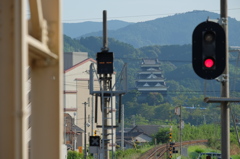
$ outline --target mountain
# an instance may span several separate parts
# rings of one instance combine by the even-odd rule
[[[205,110],[199,113],[200,109],[193,112],[194,111],[183,110],[185,114],[184,121],[196,125],[200,123],[198,121],[201,117],[201,113],[210,114],[207,118],[209,123],[219,120],[219,109],[216,105],[203,103],[203,97],[213,96],[216,97],[220,96],[220,83],[215,80],[203,80],[194,73],[191,62],[191,53],[192,47],[190,44],[186,45],[169,45],[161,46],[159,45],[147,46],[139,48],[135,48],[131,45],[109,37],[108,43],[111,52],[114,52],[114,70],[118,78],[124,64],[127,63],[127,75],[128,91],[126,95],[124,95],[122,103],[127,106],[125,111],[126,119],[130,119],[132,115],[139,115],[146,119],[147,123],[151,122],[155,124],[156,119],[166,121],[168,115],[170,111],[174,113],[175,106],[180,104],[190,106],[194,105],[208,108]],[[135,86],[135,82],[137,78],[137,75],[140,69],[140,65],[142,58],[158,58],[162,65],[161,68],[166,79],[166,83],[168,87],[167,97],[164,97],[164,101],[163,105],[150,105],[148,100],[142,104],[137,102],[139,92],[136,91]],[[100,51],[102,46],[102,37],[87,37],[79,39],[73,39],[65,35],[64,36],[64,51],[87,51],[90,57],[96,59],[96,53]],[[235,53],[229,53],[230,61],[230,66],[229,70],[230,82],[230,97],[240,97],[240,92],[238,86],[240,86],[240,81],[238,77],[240,77],[240,68],[238,67],[238,55]],[[233,109],[235,111],[238,106]],[[240,112],[239,108],[237,112]]]
[[[130,44],[137,48],[150,45],[178,45],[191,44],[192,37],[192,33],[195,27],[200,23],[207,20],[208,16],[211,19],[216,19],[220,17],[219,14],[211,12],[205,11],[194,11],[166,17],[144,22],[134,23],[118,29],[116,30],[111,30],[109,29],[108,33],[108,37],[110,37]],[[229,46],[240,46],[240,22],[233,18],[229,18],[228,20],[229,24]],[[95,32],[86,34],[79,37],[79,38],[83,37],[94,36],[102,36],[102,31],[98,31],[100,32]]]
[[[110,51],[114,52],[114,68],[117,73],[121,72],[122,67],[124,63],[128,63],[128,85],[130,90],[135,87],[135,83],[137,72],[139,71],[140,67],[141,60],[144,58],[158,58],[162,63],[162,68],[164,72],[164,76],[166,77],[170,92],[183,91],[188,92],[185,90],[199,91],[203,91],[204,87],[203,85],[205,80],[198,77],[194,72],[191,65],[191,53],[192,47],[190,44],[186,45],[167,45],[161,46],[159,45],[147,46],[139,48],[135,48],[131,45],[117,40],[109,37],[109,47]],[[102,37],[89,37],[78,39],[72,39],[65,35],[64,38],[64,52],[73,51],[83,51],[89,53],[89,57],[96,58],[96,53],[101,51],[102,45]],[[240,80],[236,77],[240,77],[240,69],[234,66],[237,64],[236,60],[238,55],[235,53],[229,53],[230,61],[230,69],[231,83],[235,83],[231,87],[235,86],[240,85]],[[219,83],[215,82],[211,84],[211,89],[219,92]]]
[[[83,35],[88,33],[101,31],[103,27],[102,26],[102,22],[92,22],[88,21],[90,22],[76,23],[63,23],[63,33],[68,36],[72,38],[75,38]],[[127,26],[132,23],[116,20],[110,20],[112,21],[108,21],[108,29],[111,30],[116,30]]]

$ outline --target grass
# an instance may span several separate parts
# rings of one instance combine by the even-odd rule
[[[210,148],[204,145],[195,145],[193,146],[189,146],[188,148],[188,152],[189,158],[198,158],[196,157],[200,154],[198,153],[207,152],[214,152],[221,153],[221,151]],[[231,158],[234,159],[240,159],[240,155],[232,155]],[[231,145],[233,149],[234,148],[236,147]],[[185,159],[184,157],[183,159]]]
[[[128,149],[124,151],[118,150],[117,155],[118,153],[117,157],[118,156],[117,158],[120,159],[138,159],[142,154],[151,149],[155,147],[154,146],[146,145],[142,147],[141,148],[136,150],[134,149]]]
[[[205,145],[195,145],[193,146],[189,146],[188,149],[188,157],[181,156],[183,157],[180,158],[185,159],[196,159],[198,157],[199,153],[208,152],[213,152],[222,153],[218,150],[210,148]],[[129,149],[124,151],[125,152],[119,152],[122,154],[118,157],[116,158],[121,159],[136,159],[140,157],[143,153],[155,147],[153,146],[147,145],[137,150],[133,149]],[[232,152],[234,149],[236,155],[232,155],[231,158],[234,159],[240,159],[240,155],[238,155],[240,150],[239,150],[238,146],[232,146],[231,144],[231,148]],[[176,159],[179,155],[180,154],[173,154],[172,156],[173,158],[171,159]]]

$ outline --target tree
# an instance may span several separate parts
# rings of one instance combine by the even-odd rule
[[[149,105],[154,105],[154,106],[159,104],[163,102],[164,100],[162,94],[157,92],[151,92],[150,93],[149,92],[147,96],[146,100],[147,98],[147,103],[149,103]]]
[[[140,105],[140,109],[137,110],[138,114],[142,114],[142,116],[150,120],[154,119],[155,109],[155,107],[153,106],[149,106],[149,105],[145,103]]]
[[[168,120],[169,122],[170,118],[170,114],[172,112],[173,114],[173,111],[174,107],[170,105],[172,104],[167,103],[163,103],[165,104],[162,104],[156,107],[155,110],[154,118],[156,119],[165,120],[165,121]]]
[[[132,90],[132,91],[127,92],[127,94],[123,96],[123,103],[132,102],[137,102],[137,99],[140,94],[141,96],[141,93],[140,92],[136,90]]]
[[[154,136],[157,140],[157,143],[167,143],[169,139],[169,132],[170,132],[169,128],[164,128],[160,129],[160,131]]]

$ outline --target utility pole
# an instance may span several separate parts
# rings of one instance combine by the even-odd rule
[[[86,143],[86,105],[89,103],[83,102],[85,103],[81,103],[84,104],[84,159],[86,159],[87,152]]]
[[[180,113],[179,117],[180,117],[179,123],[180,135],[180,157],[182,153],[182,106],[180,106]]]
[[[92,118],[91,121],[91,134],[93,137],[93,130],[94,116],[94,97],[92,94],[92,103],[91,114]]]
[[[121,126],[121,150],[124,150],[124,104],[122,104],[122,110],[121,115],[122,113]]]
[[[221,0],[220,8],[221,10],[220,19],[217,23],[208,19],[207,21],[200,24],[194,29],[193,36],[193,47],[192,56],[193,54],[192,62],[195,73],[200,77],[204,79],[209,79],[207,80],[215,79],[221,75],[221,79],[219,80],[221,83],[221,98],[217,97],[205,97],[204,101],[207,103],[220,103],[221,111],[221,146],[222,158],[226,159],[230,159],[230,109],[229,102],[240,102],[240,98],[230,98],[229,91],[229,57],[228,52],[229,54],[228,47],[228,10],[227,12],[228,4],[228,0]]]
[[[231,158],[230,157],[230,114],[230,108],[227,101],[223,101],[225,102],[221,102],[221,144],[222,158],[227,159]],[[225,97],[229,98],[229,68],[228,45],[228,10],[227,12],[228,5],[228,1],[226,0],[221,0],[221,6],[220,4],[221,10],[221,18],[223,25],[224,26],[222,26],[225,31],[226,39],[226,44],[225,42],[226,48],[226,65],[225,69],[223,73],[223,77],[222,86],[221,97]]]
[[[109,157],[108,140],[112,140],[112,153],[113,151],[114,141],[113,137],[110,139],[108,135],[115,135],[114,134],[113,130],[117,127],[114,122],[113,117],[115,117],[115,111],[113,108],[113,98],[111,97],[118,95],[120,96],[126,93],[127,89],[127,74],[126,65],[124,65],[124,67],[120,75],[121,78],[119,78],[119,83],[112,84],[112,76],[114,72],[113,65],[114,58],[113,56],[114,52],[108,52],[107,31],[107,13],[104,9],[103,14],[103,47],[100,52],[97,53],[97,59],[96,57],[97,65],[97,71],[96,71],[100,86],[100,91],[95,91],[94,88],[94,78],[93,74],[95,69],[92,63],[90,66],[90,94],[94,94],[98,97],[101,97],[102,122],[102,125],[97,125],[97,127],[102,128],[101,150],[100,157],[102,159],[108,159]],[[108,129],[112,129],[112,133],[108,133]],[[97,114],[95,114],[95,119],[98,119],[97,118]],[[97,109],[97,99],[96,101],[96,111]],[[119,90],[114,90],[114,88],[118,89]],[[120,102],[121,102],[121,98],[119,98]],[[113,152],[112,154],[112,159],[113,157]]]
[[[76,131],[76,118],[77,120],[76,116],[76,112],[74,112],[74,129],[75,127],[74,132],[74,144],[73,148],[74,146],[74,150],[75,152],[77,148],[76,147],[77,138]]]
[[[105,92],[109,90],[111,90],[111,75],[110,73],[108,77],[108,73],[103,73],[105,74],[100,74],[101,78],[102,88],[101,98],[102,104],[102,137],[103,135],[102,142],[102,149],[103,157],[104,159],[108,159],[109,158],[108,145],[108,128],[107,130],[108,122],[108,111],[107,107],[109,103],[108,98],[104,95],[108,95]],[[108,52],[108,47],[107,30],[107,12],[105,9],[103,12],[103,45],[102,52]]]
[[[104,127],[108,125],[108,123],[107,116],[108,112],[107,108],[108,102],[106,98],[105,97],[101,100],[105,103],[102,106],[102,110],[104,113],[103,117],[103,122],[102,126],[103,130],[103,147],[104,147],[103,151],[104,156],[103,157],[107,159],[109,158],[108,148],[108,144],[107,137],[108,132],[107,128]],[[105,9],[103,12],[103,46],[102,50],[104,51],[108,51],[108,47],[107,30],[107,13]],[[103,74],[103,91],[107,91],[108,89],[107,74]],[[103,93],[102,95],[104,95]]]

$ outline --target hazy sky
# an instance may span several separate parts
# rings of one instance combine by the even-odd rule
[[[220,13],[220,0],[62,0],[62,21],[65,23],[70,23],[88,21],[102,21],[102,14],[103,10],[107,10],[107,20],[121,20],[131,22],[137,22],[150,20],[171,15],[178,13],[182,13],[195,10],[204,10],[211,11],[216,13]],[[228,0],[228,15],[233,18],[235,18],[240,22],[240,0]]]

